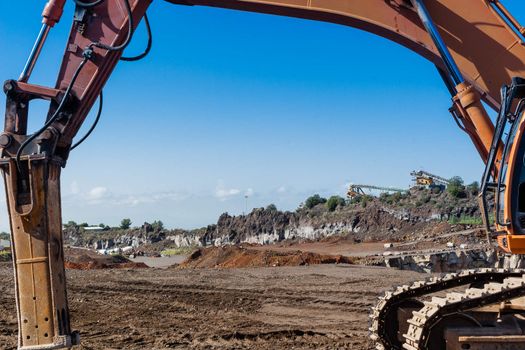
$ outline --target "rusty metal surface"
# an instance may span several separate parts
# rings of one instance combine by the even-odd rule
[[[18,173],[14,160],[2,161],[1,166],[4,173],[12,234],[12,247],[16,286],[16,295],[19,329],[19,349],[42,346],[62,348],[71,345],[72,337],[69,320],[62,241],[60,195],[60,165],[44,159],[35,159],[30,162],[30,191],[24,193],[18,189],[19,185]]]
[[[96,7],[97,15],[89,17],[87,22],[80,31],[77,24],[73,24],[56,84],[57,89],[65,89],[70,83],[75,71],[83,59],[83,49],[93,42],[99,42],[112,46],[121,44],[127,36],[127,14],[123,1],[106,1]],[[99,95],[102,89],[122,55],[122,51],[110,51],[94,47],[94,58],[87,63],[80,73],[73,87],[72,92],[77,98],[79,102],[79,107],[74,113],[67,125],[58,125],[57,129],[63,129],[63,134],[58,145],[62,147],[68,147],[73,137],[75,136]],[[135,29],[143,17],[152,0],[130,0]],[[54,112],[53,107],[49,114]]]
[[[524,348],[525,340],[525,336],[522,335],[523,330],[518,327],[494,327],[490,328],[466,328],[450,329],[444,332],[447,344],[446,350],[462,350],[466,349],[475,350],[516,350]]]

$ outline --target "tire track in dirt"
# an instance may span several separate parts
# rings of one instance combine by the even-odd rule
[[[367,315],[378,294],[392,285],[415,279],[416,273],[382,269],[328,265],[321,266],[243,269],[157,270],[68,271],[69,296],[73,328],[81,330],[82,344],[79,350],[142,349],[255,349],[337,349],[368,350],[370,345],[367,339]],[[16,312],[14,304],[11,265],[0,265],[0,277],[5,282],[0,285],[0,349],[16,349]]]

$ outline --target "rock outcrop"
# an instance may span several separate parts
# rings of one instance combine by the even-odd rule
[[[396,268],[403,270],[410,270],[425,273],[443,273],[454,272],[466,269],[482,268],[487,267],[494,267],[498,261],[498,256],[495,250],[487,249],[489,250],[453,250],[445,252],[441,252],[424,254],[413,254],[400,256],[388,257],[384,258],[385,266]]]
[[[253,209],[248,215],[233,216],[225,213],[220,216],[217,223],[204,228],[190,231],[156,229],[150,224],[145,223],[142,227],[125,230],[113,229],[106,231],[88,232],[79,227],[70,227],[65,230],[65,238],[70,245],[102,249],[112,249],[120,247],[139,247],[163,242],[162,247],[179,247],[222,246],[245,243],[256,244],[270,244],[286,240],[316,240],[336,235],[344,236],[356,242],[387,240],[392,241],[409,241],[437,236],[453,229],[449,223],[450,219],[479,216],[476,196],[470,195],[461,199],[453,198],[447,192],[435,193],[429,190],[413,188],[407,195],[384,195],[378,198],[367,196],[360,199],[339,203],[334,210],[330,210],[327,205],[321,203],[310,208],[301,207],[295,211],[279,211],[274,206]]]

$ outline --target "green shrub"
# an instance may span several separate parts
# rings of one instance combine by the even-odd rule
[[[125,230],[130,228],[132,222],[129,218],[125,218],[121,220],[120,228]]]
[[[189,254],[193,253],[194,250],[199,249],[196,247],[180,247],[178,248],[166,249],[160,252],[162,253],[159,253],[163,256],[186,255],[190,255]]]
[[[361,196],[357,196],[352,198],[351,197],[348,201],[348,204],[351,205],[359,204],[360,203],[362,199]]]
[[[154,231],[157,232],[162,231],[164,228],[163,222],[160,220],[155,220],[151,225]]]
[[[316,206],[316,205],[325,203],[327,202],[326,198],[321,197],[319,194],[315,194],[315,195],[309,197],[305,202],[305,207],[309,209],[311,209]]]
[[[342,206],[341,207],[345,205],[345,201],[344,198],[341,197],[336,195],[337,196],[332,196],[327,200],[326,205],[329,211],[331,212],[335,210],[338,206]]]
[[[77,223],[74,221],[69,221],[63,225],[67,228],[74,228],[78,227]]]
[[[473,195],[477,195],[479,192],[479,183],[476,181],[475,181],[468,185],[467,184],[467,189],[469,193]]]
[[[364,195],[363,195],[361,199],[361,204],[362,208],[366,208],[367,207],[367,203],[371,200],[370,196]]]
[[[267,211],[277,211],[277,208],[275,204],[269,204],[266,208]]]
[[[457,198],[464,198],[466,197],[466,193],[463,179],[459,176],[455,176],[450,179],[449,185],[448,183],[447,187],[447,191],[451,194],[452,197]]]
[[[475,225],[482,225],[482,218],[477,216],[471,216],[463,215],[460,217],[454,217],[450,218],[448,222],[451,224]]]
[[[4,262],[7,261],[11,261],[12,259],[11,251],[9,250],[2,250],[4,251],[0,251],[0,261]]]

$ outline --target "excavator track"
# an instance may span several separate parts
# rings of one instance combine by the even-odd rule
[[[436,338],[431,335],[432,329],[438,324],[439,320],[445,317],[449,318],[455,315],[461,315],[463,312],[491,304],[500,303],[525,295],[525,275],[518,277],[506,277],[502,283],[491,282],[487,284],[482,288],[470,288],[462,293],[453,292],[448,294],[444,297],[433,297],[431,302],[425,302],[425,306],[419,311],[413,313],[414,317],[407,322],[410,324],[408,332],[405,335],[406,342],[402,345],[404,349],[409,350],[430,349],[428,345],[437,343]],[[432,345],[432,349],[436,347],[436,345]]]
[[[488,290],[497,289],[492,283],[500,284],[511,283],[509,279],[521,278],[525,273],[524,269],[506,269],[485,268],[446,274],[440,277],[433,277],[407,285],[399,286],[394,291],[388,291],[380,298],[378,303],[372,310],[371,315],[370,338],[375,341],[377,350],[426,349],[420,346],[425,341],[432,323],[444,313],[448,307],[441,310],[440,306],[452,305],[452,301],[459,295],[450,294],[451,301],[444,302],[435,298],[436,304],[427,302],[421,302],[416,299],[434,293],[457,287],[468,285],[487,285]],[[485,293],[478,292],[477,288],[469,288],[466,293],[470,293],[465,299],[461,299],[456,306],[461,306],[461,311],[465,307],[470,309],[488,304],[486,302],[494,303],[500,300],[491,301],[496,297],[492,297]],[[414,317],[409,320],[409,327],[405,336],[406,344],[398,338],[398,330],[403,329],[403,325],[398,324],[398,311],[405,306],[415,308],[422,307],[414,312]],[[525,294],[525,287],[521,287],[517,293]],[[479,298],[472,297],[477,293],[481,293]],[[507,292],[503,300],[508,300]],[[461,304],[461,300],[465,300],[465,304]],[[468,302],[466,298],[470,298]]]

